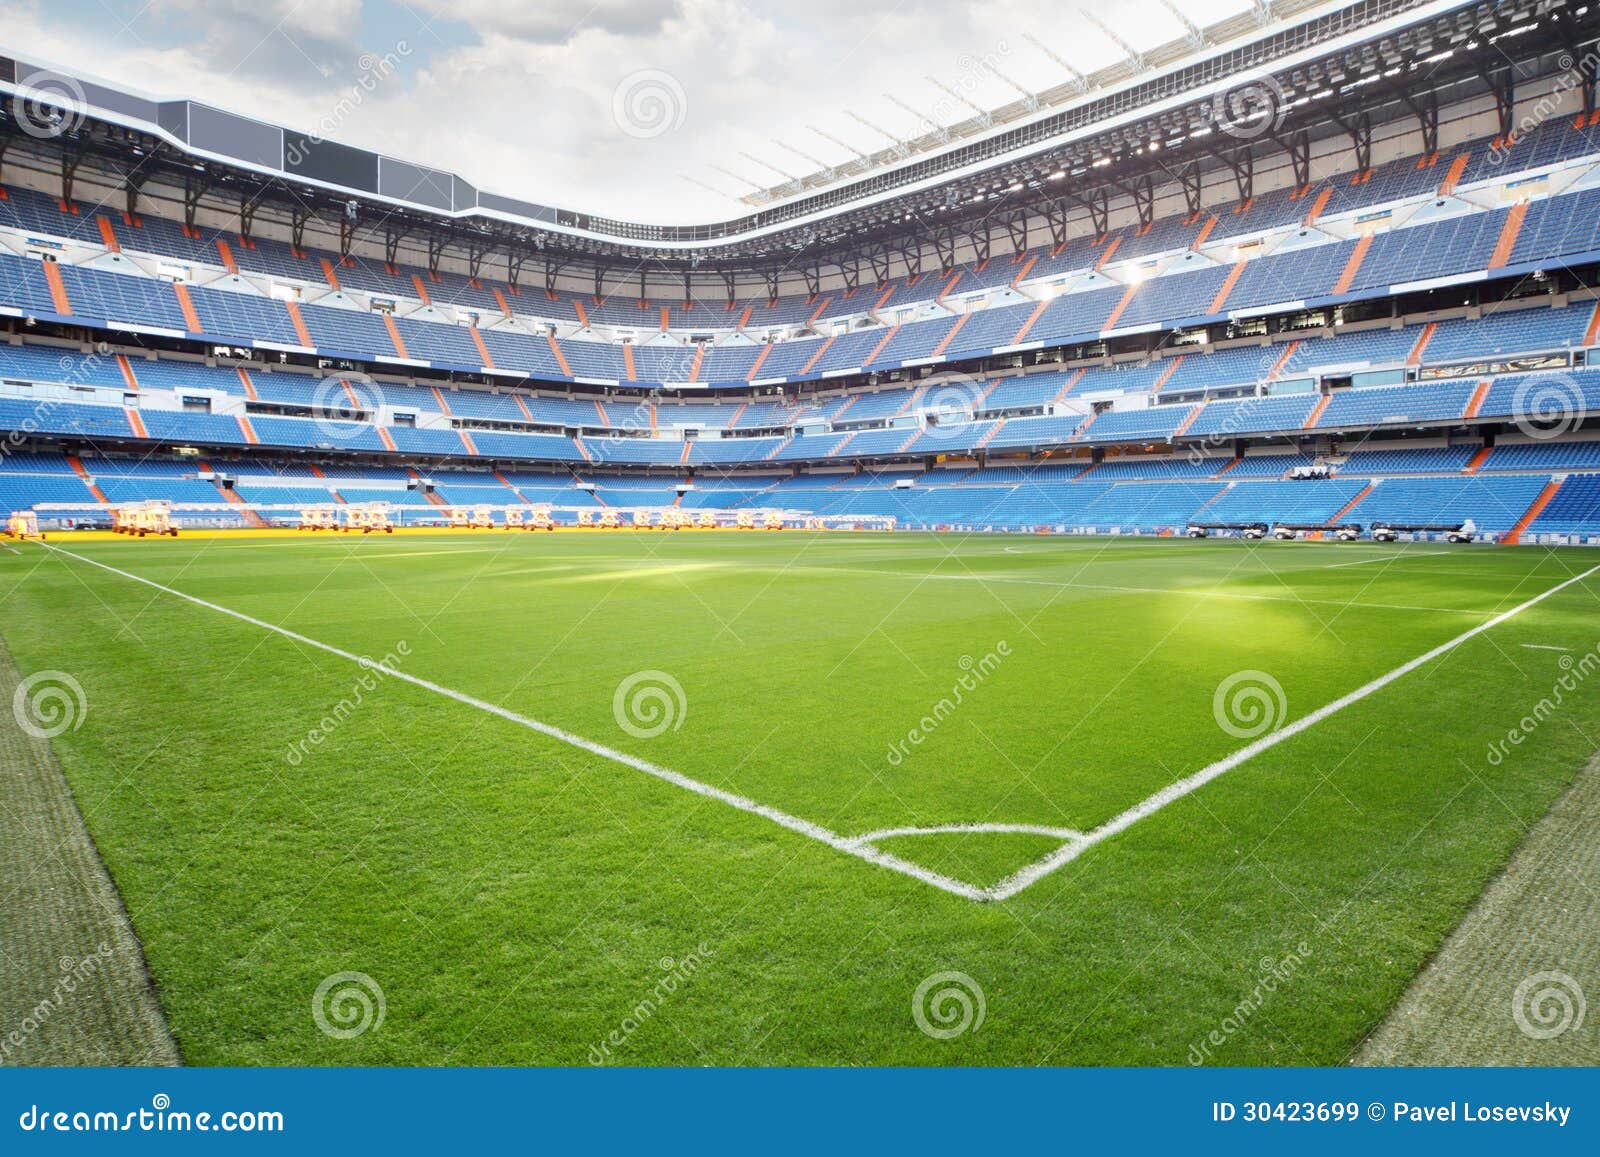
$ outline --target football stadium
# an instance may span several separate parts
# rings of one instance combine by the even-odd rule
[[[917,44],[909,11],[903,59],[850,58],[850,110],[819,106],[751,154],[732,130],[692,183],[725,187],[659,224],[495,155],[378,147],[357,106],[411,83],[410,46],[371,50],[320,123],[195,74],[145,75],[67,39],[0,44],[0,688],[0,978],[0,1064],[30,1066],[1564,1066],[1600,1064],[1600,854],[1600,9],[1580,0],[1176,0],[1001,20],[958,61]],[[683,187],[668,158],[721,78],[647,67],[597,77],[609,156],[646,149],[610,186]],[[477,109],[493,131],[559,134],[562,103],[507,91],[505,107]]]

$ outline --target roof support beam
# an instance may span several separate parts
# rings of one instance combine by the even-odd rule
[[[1017,210],[1008,215],[1004,222],[1011,241],[1013,252],[1020,253],[1028,249],[1029,241],[1029,233],[1030,217],[1026,210]]]
[[[1064,199],[1055,199],[1045,204],[1043,211],[1052,242],[1052,248],[1058,249],[1067,242],[1067,205]]]
[[[311,210],[301,205],[297,205],[291,213],[291,247],[296,250],[305,250],[305,228],[312,216]]]
[[[1136,178],[1132,186],[1121,182],[1114,182],[1114,187],[1132,199],[1135,205],[1141,228],[1148,228],[1154,221],[1155,198],[1152,177],[1147,172]]]
[[[257,194],[244,194],[240,196],[238,216],[240,237],[249,241],[253,236],[254,221],[259,204],[257,200]]]
[[[1202,193],[1203,189],[1201,172],[1197,161],[1191,161],[1178,171],[1178,176],[1190,217],[1196,215],[1202,210]]]
[[[980,263],[986,262],[990,259],[992,248],[992,223],[989,219],[985,219],[980,228],[972,232],[969,236],[969,241],[972,247],[976,260]],[[944,271],[949,273],[949,268]]]
[[[184,213],[184,224],[191,229],[195,228],[195,222],[200,199],[210,187],[211,181],[201,174],[192,174],[185,177],[183,193]],[[63,191],[63,198],[70,200],[69,192]]]
[[[1365,110],[1353,118],[1344,118],[1330,111],[1324,114],[1350,136],[1358,173],[1364,173],[1371,169],[1372,145],[1372,131],[1370,115]]]
[[[1273,135],[1273,139],[1289,155],[1296,188],[1303,188],[1311,183],[1311,150],[1309,133],[1305,128],[1286,136]]]
[[[385,263],[390,266],[398,266],[398,248],[401,241],[409,232],[409,228],[386,224],[384,230],[384,245]]]
[[[1506,65],[1494,71],[1489,78],[1494,93],[1500,137],[1504,138],[1512,135],[1514,127],[1515,95],[1516,91],[1514,71],[1510,66]]]
[[[1086,197],[1076,193],[1066,193],[1067,199],[1083,208],[1089,213],[1093,227],[1096,236],[1102,236],[1109,231],[1109,198],[1104,188],[1095,190]]]
[[[341,214],[339,224],[339,255],[342,260],[350,256],[353,244],[355,232],[359,219],[359,203],[352,200],[346,203],[345,212]]]
[[[890,251],[886,246],[877,245],[868,251],[867,257],[873,271],[875,283],[881,285],[889,280],[890,272]]]

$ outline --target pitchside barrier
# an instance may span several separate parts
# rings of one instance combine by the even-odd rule
[[[41,527],[60,529],[107,526],[119,533],[174,535],[180,527],[213,528],[277,527],[329,532],[386,533],[397,527],[441,527],[465,530],[552,530],[559,526],[595,529],[637,529],[660,530],[721,529],[763,530],[804,529],[892,531],[900,525],[893,515],[817,515],[804,510],[774,509],[690,511],[668,506],[581,507],[546,504],[411,505],[386,503],[288,504],[143,502],[127,504],[83,503],[42,503],[13,517],[32,517],[33,534]]]

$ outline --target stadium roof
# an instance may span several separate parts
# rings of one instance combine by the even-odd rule
[[[1489,70],[1505,53],[1494,39],[1538,27],[1550,43],[1571,43],[1578,22],[1557,27],[1567,0],[1510,0],[1492,5],[1451,0],[1362,0],[1356,3],[1291,3],[1273,6],[1281,19],[1233,20],[1215,31],[1193,26],[1190,41],[1146,50],[1108,70],[1039,97],[1037,109],[1002,107],[983,131],[905,156],[843,172],[730,221],[663,227],[601,217],[483,190],[469,177],[273,125],[195,100],[156,97],[101,82],[75,68],[0,56],[0,89],[84,124],[60,140],[114,172],[131,147],[138,169],[201,187],[195,198],[224,189],[262,205],[327,218],[365,210],[412,231],[443,230],[440,246],[517,247],[570,262],[677,262],[690,269],[731,261],[745,268],[837,260],[841,250],[924,241],[932,232],[1012,223],[1014,214],[1049,214],[1090,203],[1094,185],[1125,190],[1140,182],[1174,183],[1180,165],[1238,165],[1220,146],[1242,144],[1247,160],[1299,132],[1323,135],[1342,131],[1327,108],[1363,102],[1377,121],[1410,117],[1424,88],[1432,102],[1490,90]],[[1249,125],[1227,142],[1211,136],[1242,94],[1268,96],[1266,134]],[[0,126],[20,141],[27,127],[14,115]]]

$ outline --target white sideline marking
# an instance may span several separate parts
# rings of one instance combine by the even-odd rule
[[[1024,824],[958,824],[932,828],[891,828],[849,838],[811,822],[426,679],[384,667],[358,655],[73,552],[40,541],[40,547],[325,652],[520,725],[554,739],[764,819],[857,858],[907,876],[954,895],[974,901],[996,901],[1010,898],[1071,862],[1085,850],[1121,832],[1280,743],[1303,732],[1438,657],[1600,571],[1600,564],[1572,577],[1448,641],[1201,770],[1162,789],[1088,833]],[[1065,841],[1058,850],[989,887],[981,888],[930,870],[872,847],[872,841],[898,836],[965,832],[1020,832],[1056,836]]]
[[[971,900],[988,899],[984,890],[919,866],[782,811],[691,778],[661,766],[417,676],[381,666],[356,654],[61,548],[39,543],[44,549],[123,577],[161,592],[347,660],[368,669],[489,713],[600,757],[648,774],[684,789],[766,819],[785,828],[863,860],[919,880],[934,887]]]
[[[491,548],[483,547],[470,547],[468,548],[450,548],[438,550],[424,550],[418,551],[373,553],[369,558],[382,560],[431,556],[448,554],[489,553]],[[365,558],[361,561],[370,561]]]
[[[1030,824],[998,823],[956,823],[952,824],[925,827],[913,826],[882,829],[851,838],[850,842],[857,845],[873,844],[881,840],[900,837],[974,833],[985,834],[1029,834],[1055,838],[1065,841],[1081,840],[1083,836],[1082,832],[1072,829]]]
[[[1452,553],[1448,551],[1427,551],[1425,552],[1398,552],[1365,559],[1335,563],[1325,565],[1324,569],[1357,566],[1399,559],[1434,556]]]
[[[1342,608],[1376,609],[1447,614],[1486,615],[1493,613],[1485,610],[1307,598],[1291,595],[1270,595],[1223,591],[1201,587],[1180,587],[1158,588],[1021,578],[987,574],[920,574],[904,571],[803,564],[784,568],[768,568],[790,574],[822,572],[870,575],[916,581],[933,580],[1012,584],[1133,594],[1174,595],[1207,598],[1293,603],[1305,606],[1316,605]]]
[[[1001,881],[990,889],[993,899],[1004,899],[1019,892],[1076,858],[1081,852],[1121,832],[1272,747],[1303,732],[1420,667],[1567,588],[1600,571],[1599,564],[1474,627],[1292,723],[1257,740],[1229,756],[1157,792],[1054,853]]]
[[[1525,643],[1520,646],[1529,649],[1546,650],[1566,653],[1570,652],[1571,648],[1559,646]]]

